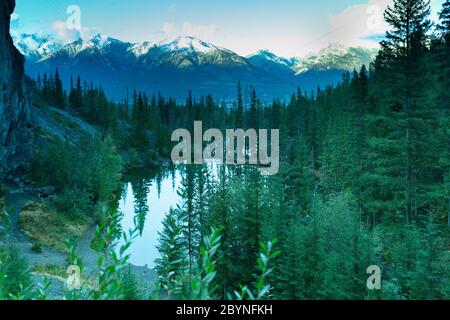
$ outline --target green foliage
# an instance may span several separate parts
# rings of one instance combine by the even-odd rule
[[[93,242],[92,247],[98,255],[97,265],[98,269],[97,277],[90,281],[86,281],[82,282],[81,289],[73,288],[66,293],[66,298],[72,300],[86,299],[101,300],[137,300],[141,298],[140,292],[135,278],[131,272],[129,266],[129,255],[127,252],[132,242],[138,236],[138,228],[121,233],[117,228],[122,215],[118,212],[110,212],[108,218],[104,222],[97,226]],[[79,267],[83,276],[84,266],[82,260],[75,254],[76,246],[69,243],[70,249],[68,264]],[[119,241],[123,242],[119,247]]]
[[[32,250],[38,253],[42,253],[43,251],[43,247],[42,243],[38,242],[34,242],[32,246]]]
[[[216,171],[209,167],[192,165],[183,168],[183,177],[179,194],[182,199],[178,208],[167,213],[158,248],[162,257],[156,261],[162,297],[174,298],[211,299],[217,298],[268,299],[448,299],[450,287],[448,254],[450,217],[450,151],[448,142],[450,117],[448,105],[450,98],[450,6],[448,0],[444,2],[437,34],[430,35],[429,2],[422,0],[395,0],[385,13],[386,22],[391,26],[372,65],[344,74],[341,83],[306,94],[299,89],[287,102],[275,101],[270,105],[263,105],[252,88],[248,107],[244,105],[241,83],[237,84],[237,100],[232,109],[214,101],[211,96],[195,99],[190,91],[184,105],[155,94],[150,100],[144,93],[134,92],[132,102],[109,103],[101,88],[82,84],[80,78],[71,88],[69,103],[89,121],[111,135],[128,165],[141,167],[170,149],[170,134],[174,128],[192,128],[193,120],[202,120],[207,127],[228,128],[279,128],[281,136],[281,173],[276,177],[261,177],[257,168],[242,166],[218,166]],[[80,217],[97,206],[105,208],[118,180],[119,165],[111,144],[97,138],[96,142],[79,142],[75,147],[58,141],[37,157],[33,178],[41,185],[54,185],[61,200],[60,207]],[[99,261],[100,275],[99,289],[90,293],[94,299],[118,299],[134,297],[134,282],[125,271],[127,256],[116,254],[113,248],[119,232],[109,219],[118,220],[103,211],[102,227],[97,231],[98,251],[104,253]],[[137,195],[138,231],[142,231],[148,208],[144,200],[149,188],[144,182],[133,185]],[[383,270],[381,290],[368,290],[366,269],[371,265],[379,265]],[[45,77],[38,87],[44,101],[57,91],[56,79]],[[272,249],[274,237],[279,239],[280,255]],[[207,232],[215,225],[223,226],[219,235],[218,229]],[[242,283],[248,284],[229,296]],[[130,234],[123,250],[129,246]]]
[[[124,270],[121,281],[121,286],[123,289],[123,299],[126,300],[131,300],[133,301],[142,299],[141,292],[136,278],[133,274],[130,267],[129,266],[125,272]]]
[[[171,211],[165,221],[165,233],[161,234],[159,249],[163,257],[156,261],[157,265],[156,269],[160,278],[160,284],[159,288],[164,290],[164,294],[171,298],[198,300],[204,300],[217,299],[220,286],[217,281],[218,272],[217,267],[220,259],[221,235],[223,228],[218,229],[212,226],[210,234],[204,236],[200,250],[198,264],[192,276],[187,276],[189,275],[185,260],[180,260],[179,255],[183,244],[177,243],[173,243],[169,249],[167,236],[170,231],[168,227],[169,223],[174,225],[174,211]],[[274,251],[273,247],[276,241],[268,241],[267,244],[261,243],[261,251],[257,260],[258,275],[254,285],[254,291],[250,290],[250,286],[241,286],[240,292],[234,291],[235,298],[241,300],[246,299],[255,300],[268,299],[270,296],[271,286],[267,281],[273,269],[269,267],[269,262],[276,258],[280,253],[279,251]],[[192,279],[187,284],[189,288],[183,287],[186,278]],[[178,255],[164,255],[168,252],[173,253],[175,249]],[[233,299],[233,295],[227,293],[228,299]],[[180,235],[178,230],[177,237]],[[171,266],[176,266],[176,269]]]
[[[217,261],[216,257],[221,243],[220,229],[212,227],[210,235],[204,237],[202,246],[200,250],[200,265],[196,273],[196,275],[192,280],[191,284],[192,290],[191,299],[198,300],[207,300],[214,299],[219,286],[217,283],[214,283],[217,273],[216,267]]]
[[[251,291],[248,286],[241,286],[240,292],[234,291],[236,299],[241,300],[247,299],[252,300],[266,300],[270,298],[271,285],[267,283],[267,279],[273,270],[272,268],[269,268],[269,262],[277,257],[280,253],[280,251],[273,251],[273,246],[276,244],[277,240],[267,241],[267,244],[261,242],[260,245],[261,251],[257,260],[259,274],[256,281],[255,288],[254,292]]]
[[[33,290],[33,284],[31,278],[31,274],[27,263],[19,254],[16,248],[6,246],[0,246],[0,300],[5,299],[31,299],[34,297]]]
[[[160,288],[167,292],[168,296],[176,295],[182,293],[182,283],[186,265],[186,256],[183,244],[182,233],[180,222],[179,211],[171,209],[163,221],[163,229],[159,236],[159,244],[157,247],[161,257],[155,261],[156,266],[155,269],[158,274]]]
[[[76,218],[83,218],[104,207],[111,201],[112,195],[119,185],[121,168],[121,161],[110,138],[103,139],[98,136],[81,138],[75,145],[57,139],[44,150],[39,150],[34,161],[32,171],[32,178],[41,186],[54,186],[57,196],[55,203],[58,209],[71,215]]]

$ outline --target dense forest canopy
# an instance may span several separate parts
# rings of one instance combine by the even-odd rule
[[[429,2],[424,0],[395,0],[385,13],[385,20],[390,26],[375,62],[343,75],[341,83],[334,87],[319,88],[314,92],[303,92],[301,88],[287,101],[274,100],[270,105],[261,103],[254,89],[245,104],[241,84],[237,82],[235,102],[231,105],[215,101],[211,96],[196,98],[189,93],[185,103],[181,104],[170,98],[138,92],[131,93],[130,98],[119,103],[109,101],[101,88],[74,76],[66,94],[58,73],[41,75],[33,82],[36,105],[52,105],[73,111],[100,129],[99,143],[104,165],[120,171],[119,160],[104,155],[119,153],[126,171],[142,168],[160,157],[169,157],[171,145],[170,133],[177,128],[192,128],[194,121],[201,120],[206,128],[253,128],[280,129],[280,174],[264,178],[253,166],[219,166],[213,176],[209,165],[189,165],[182,168],[181,204],[166,214],[158,248],[161,254],[157,264],[161,294],[166,297],[201,298],[259,298],[293,299],[450,299],[450,293],[450,58],[450,1],[444,1],[438,26],[429,21]],[[382,290],[368,290],[366,269],[373,264],[383,268]],[[117,181],[99,178],[95,181],[107,185],[103,193],[95,193],[85,201],[92,205],[100,199],[105,200]],[[43,154],[36,161],[35,169],[38,173],[55,157]],[[123,280],[107,298],[123,298],[127,282]],[[92,190],[92,181],[78,181],[71,187]],[[38,183],[63,184],[40,176],[35,178]],[[68,193],[71,186],[65,185],[59,192]],[[77,203],[77,212],[83,214],[83,206]]]

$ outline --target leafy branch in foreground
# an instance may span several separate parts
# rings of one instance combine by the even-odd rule
[[[129,268],[129,255],[127,251],[138,234],[138,228],[125,232],[121,232],[117,227],[121,217],[121,213],[117,212],[111,212],[102,224],[97,226],[92,246],[98,255],[97,265],[98,267],[98,274],[95,283],[86,282],[82,283],[82,288],[70,290],[65,297],[74,300],[79,300],[81,296],[96,300],[120,300],[129,298],[131,296],[136,297],[137,295],[130,292],[130,282],[131,278]],[[81,259],[75,255],[75,245],[70,246],[69,262],[83,270],[83,265]],[[119,240],[124,242],[118,247]]]
[[[221,244],[221,230],[213,227],[211,229],[211,234],[204,237],[202,246],[200,249],[200,266],[198,272],[198,276],[194,277],[191,283],[192,291],[192,299],[199,300],[208,300],[215,297],[215,293],[218,288],[218,284],[213,284],[213,280],[216,278],[217,272],[216,268],[217,262],[216,256]]]
[[[0,300],[13,300],[34,299],[39,294],[34,290],[30,270],[27,264],[26,260],[21,257],[17,249],[12,246],[8,241],[8,233],[10,229],[11,220],[8,211],[4,210],[3,215],[0,220]]]
[[[156,260],[157,268],[160,277],[159,284],[159,291],[164,290],[164,294],[168,295],[171,298],[186,298],[194,300],[208,300],[218,298],[217,293],[220,284],[215,283],[217,276],[217,265],[220,258],[218,254],[221,246],[222,233],[222,228],[218,228],[212,227],[209,235],[204,236],[202,245],[200,249],[198,264],[191,282],[184,282],[185,274],[177,274],[182,270],[188,270],[182,264],[180,258],[180,254],[169,256],[164,255],[168,253],[173,253],[177,246],[173,243],[171,243],[164,233],[160,235],[162,243],[159,248],[163,258]],[[246,299],[255,300],[270,299],[270,291],[271,287],[267,280],[272,270],[269,266],[270,261],[279,255],[280,251],[274,251],[275,239],[266,243],[260,243],[260,253],[257,261],[259,274],[254,285],[254,292],[247,286],[242,286],[240,292],[236,291],[232,294],[228,294],[228,298],[231,300],[235,298],[241,300]],[[165,231],[174,231],[178,230],[175,220],[169,215],[165,222]],[[183,292],[183,284],[188,286],[187,293]],[[173,266],[179,267],[179,270],[173,270]],[[170,262],[170,258],[176,259]]]
[[[253,291],[247,286],[241,286],[241,292],[235,291],[234,293],[236,299],[241,300],[260,300],[269,299],[270,295],[271,285],[267,283],[267,279],[273,269],[269,267],[269,262],[277,257],[280,253],[280,251],[274,251],[273,248],[277,241],[276,239],[275,239],[266,243],[260,242],[260,250],[259,256],[257,261],[259,274],[255,286],[255,290]],[[230,294],[229,296],[230,300],[232,297]]]

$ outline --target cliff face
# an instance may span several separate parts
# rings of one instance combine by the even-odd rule
[[[0,3],[0,181],[4,179],[9,173],[15,171],[25,163],[31,136],[27,128],[29,119],[30,107],[30,100],[27,93],[27,86],[24,74],[24,58],[14,46],[10,34],[10,16],[14,10],[15,6],[15,0],[1,0]]]

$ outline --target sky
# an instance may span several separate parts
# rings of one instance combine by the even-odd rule
[[[325,47],[331,43],[340,43],[346,46],[355,46],[376,47],[380,36],[386,31],[387,27],[382,18],[382,13],[393,0],[229,0],[225,1],[213,0],[126,0],[16,0],[17,3],[11,26],[13,32],[27,33],[50,34],[68,43],[81,37],[87,39],[99,33],[128,42],[155,41],[189,35],[234,51],[243,56],[265,49],[282,56],[289,57],[302,56]],[[436,19],[443,0],[432,0],[432,19]]]

